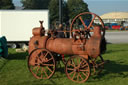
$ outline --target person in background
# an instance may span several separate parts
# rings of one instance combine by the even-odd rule
[[[65,29],[64,29],[62,24],[59,24],[59,26],[57,30],[58,31],[56,36],[57,38],[65,38],[65,36],[64,36],[64,32],[61,32],[62,31]],[[59,31],[60,31],[60,32]]]

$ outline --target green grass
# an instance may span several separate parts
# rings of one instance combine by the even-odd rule
[[[106,32],[121,32],[128,31],[128,30],[106,30]]]
[[[78,83],[73,82],[67,78],[64,72],[64,67],[62,64],[62,68],[58,68],[57,70],[51,79],[47,80],[41,80],[34,78],[32,74],[29,71],[27,67],[27,61],[26,56],[28,56],[28,54],[26,53],[16,53],[14,49],[9,49],[9,56],[7,59],[1,58],[0,59],[0,85],[128,85],[128,44],[108,44],[107,47],[107,51],[103,56],[104,59],[106,60],[110,60],[110,62],[106,64],[105,63],[105,68],[101,74],[96,76],[90,76],[90,77],[87,82],[78,84]]]

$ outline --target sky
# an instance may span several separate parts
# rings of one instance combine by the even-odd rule
[[[91,12],[95,13],[99,15],[102,15],[106,13],[113,12],[128,12],[128,0],[84,0],[88,5],[88,7],[90,11]],[[13,1],[16,7],[17,6],[22,6],[22,3],[21,5],[20,0],[13,0]]]
[[[111,12],[128,12],[128,0],[84,0],[88,5],[90,11],[99,15],[100,15]]]
[[[12,0],[15,6],[22,6],[22,5],[20,1],[22,0]]]

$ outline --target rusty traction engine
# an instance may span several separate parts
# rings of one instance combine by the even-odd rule
[[[68,30],[49,30],[47,36],[46,35],[45,30],[42,24],[43,22],[44,21],[40,21],[40,27],[34,28],[33,31],[33,36],[30,40],[29,45],[29,50],[28,67],[33,76],[39,79],[48,79],[52,77],[55,71],[56,67],[56,62],[60,59],[64,62],[65,66],[65,72],[68,78],[73,81],[81,83],[87,81],[90,75],[95,74],[97,74],[101,72],[104,66],[105,61],[103,59],[101,55],[106,50],[105,33],[105,29],[104,24],[100,17],[93,13],[88,12],[84,12],[76,16],[73,20],[70,27],[70,30],[66,31]],[[61,32],[66,33],[70,33],[71,38],[60,38],[56,37],[58,32],[59,33]],[[92,16],[89,25],[87,25],[84,21],[84,16],[87,16],[85,15],[90,15]],[[96,19],[99,20],[100,24],[101,25],[94,24],[94,20]],[[77,23],[82,24],[80,25],[84,27],[83,28],[77,26]],[[68,54],[69,59],[67,60],[65,59],[65,55],[67,56]]]

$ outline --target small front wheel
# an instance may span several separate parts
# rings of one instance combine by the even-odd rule
[[[52,54],[48,50],[39,48],[33,51],[32,52],[29,57],[28,62],[28,67],[30,71],[33,75],[35,78],[40,79],[48,79],[52,77],[55,71],[55,69],[56,65],[55,60]]]

